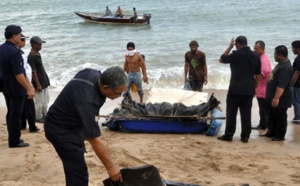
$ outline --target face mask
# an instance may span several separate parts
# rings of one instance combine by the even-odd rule
[[[128,49],[127,54],[129,56],[133,56],[136,52],[136,50],[131,50],[129,51]]]

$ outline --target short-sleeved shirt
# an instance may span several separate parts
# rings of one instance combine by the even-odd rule
[[[186,52],[185,57],[185,63],[188,63],[189,67],[189,71],[188,69],[189,74],[193,79],[194,80],[199,81],[203,81],[204,80],[204,76],[208,74],[205,74],[204,67],[206,64],[206,58],[204,53],[198,50],[195,54],[190,51]]]
[[[270,105],[275,95],[277,87],[285,89],[279,100],[278,108],[286,108],[291,107],[292,101],[291,80],[291,79],[293,75],[293,69],[290,61],[288,59],[288,61],[280,63],[277,64],[274,68],[271,74],[267,83],[266,94],[266,100]]]
[[[230,65],[231,71],[231,75],[229,87],[228,92],[229,93],[233,95],[254,95],[255,93],[255,81],[254,77],[255,75],[259,75],[261,72],[261,65],[260,58],[257,54],[252,51],[251,51],[249,47],[246,46],[236,51],[234,51],[229,55],[223,55],[222,54],[221,59],[223,63],[229,63]]]
[[[293,63],[293,67],[294,73],[296,71],[300,72],[300,55],[297,55],[297,56],[294,61]],[[299,75],[298,79],[293,86],[299,88],[300,88],[300,77]]]
[[[9,41],[4,42],[0,47],[0,65],[1,77],[3,85],[2,84],[3,92],[9,95],[14,96],[21,97],[26,95],[26,91],[23,87],[17,80],[15,76],[16,76],[20,74],[24,74],[24,78],[26,75],[24,67],[24,63],[21,50],[18,49],[16,45]]]
[[[44,68],[44,67],[41,56],[38,54],[33,54],[31,51],[28,56],[28,62],[30,65],[32,69],[32,71],[35,71],[37,73],[38,79],[41,85],[42,89],[43,89],[47,88],[50,84],[50,82],[47,74]],[[37,86],[34,80],[32,78],[32,83],[35,89],[37,88]]]
[[[262,77],[259,82],[256,89],[256,97],[259,98],[266,98],[266,85],[270,75],[272,71],[272,69],[270,61],[267,55],[265,53],[261,55],[260,54],[261,66],[261,75]]]
[[[85,139],[97,137],[101,135],[100,129],[98,123],[98,119],[99,111],[107,98],[101,93],[98,83],[98,81],[101,75],[101,72],[93,69],[84,69],[76,74],[74,78],[66,85],[57,98],[53,104],[48,110],[44,125],[46,134],[46,136],[51,138],[53,142],[54,141],[58,143],[71,143],[81,145],[83,145]]]

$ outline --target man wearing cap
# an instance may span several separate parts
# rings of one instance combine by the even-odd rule
[[[50,84],[50,82],[47,74],[44,68],[41,56],[39,52],[42,48],[42,43],[46,43],[41,38],[37,36],[33,36],[30,40],[31,46],[32,47],[30,52],[28,56],[28,62],[30,65],[32,69],[32,83],[35,89],[35,99],[36,121],[42,123],[43,123],[48,109],[49,95],[48,88]]]
[[[35,96],[34,90],[31,86],[30,82],[27,81],[23,60],[21,53],[17,46],[21,41],[21,34],[22,30],[20,26],[14,25],[8,25],[5,30],[5,34],[6,42],[0,46],[0,69],[2,78],[3,86],[3,92],[5,99],[7,107],[7,112],[6,119],[9,137],[8,138],[10,148],[17,147],[26,147],[30,145],[24,142],[24,140],[20,139],[21,135],[21,117],[24,105],[25,99],[31,99]]]
[[[26,99],[24,105],[23,114],[22,112],[21,121],[22,125],[21,129],[24,130],[26,129],[27,121],[28,121],[29,128],[29,132],[38,132],[39,130],[36,125],[35,122],[35,108],[33,99]],[[26,45],[26,38],[30,38],[26,36],[25,37],[22,33],[21,36],[21,41],[18,45],[22,53],[22,57],[24,62],[24,66],[26,74],[28,81],[29,82],[31,83],[32,77],[32,71],[30,66],[27,61],[27,58],[24,53],[21,49],[22,48]],[[31,86],[33,86],[32,84]]]
[[[207,85],[208,80],[207,75],[208,75],[207,70],[206,59],[205,55],[202,51],[198,50],[199,45],[197,41],[194,40],[189,43],[190,51],[186,52],[185,55],[184,76],[184,80],[185,84],[189,82],[190,87],[193,91],[197,91],[202,92],[203,86],[203,84]]]

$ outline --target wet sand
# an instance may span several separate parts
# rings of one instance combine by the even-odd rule
[[[267,138],[258,136],[262,131],[253,130],[248,144],[239,142],[240,130],[240,118],[237,116],[237,130],[232,142],[217,141],[217,137],[223,134],[225,126],[225,119],[217,136],[211,137],[200,134],[193,135],[189,134],[139,134],[115,132],[101,127],[102,134],[101,138],[113,160],[120,168],[140,166],[146,164],[152,164],[158,168],[162,178],[175,181],[203,185],[221,186],[238,185],[248,183],[252,186],[272,186],[283,185],[292,186],[300,185],[300,125],[290,124],[293,115],[293,111],[291,107],[288,111],[288,129],[285,142],[274,142]],[[6,109],[3,95],[0,96],[0,186],[18,185],[47,186],[61,186],[65,185],[63,169],[61,162],[53,148],[44,136],[43,124],[37,123],[37,126],[42,130],[38,133],[30,133],[26,130],[22,131],[22,139],[31,144],[28,148],[8,148],[7,135],[5,120]],[[91,146],[86,143],[88,153],[85,155],[89,170],[90,186],[101,186],[103,180],[108,177],[104,167],[92,150]],[[221,101],[220,105],[225,116],[226,108],[226,90],[204,90],[210,94],[214,92],[216,98]],[[114,100],[108,100],[100,111],[101,115],[109,114],[120,104],[121,98]],[[257,102],[254,98],[252,113],[252,122],[254,126],[258,124],[259,119]],[[51,104],[59,93],[51,91]],[[138,100],[137,95],[133,94],[134,99]]]

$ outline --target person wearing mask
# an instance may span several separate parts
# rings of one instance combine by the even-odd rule
[[[142,56],[135,48],[135,44],[132,42],[128,42],[127,47],[127,52],[125,55],[124,69],[128,74],[128,81],[129,79],[128,88],[128,92],[132,86],[133,82],[136,85],[139,97],[140,97],[140,103],[143,103],[143,98],[144,92],[142,86],[142,82],[148,83],[148,79],[146,69],[146,65]],[[142,76],[143,74],[143,78]]]

